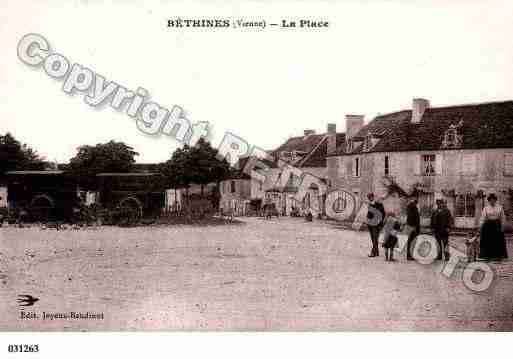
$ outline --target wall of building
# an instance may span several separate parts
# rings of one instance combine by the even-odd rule
[[[360,203],[368,193],[374,191],[373,185],[374,171],[374,157],[370,154],[365,155],[354,155],[331,157],[328,158],[328,180],[330,185],[330,189],[342,189],[355,195],[355,196]],[[355,176],[355,159],[359,158],[359,175]]]
[[[265,192],[270,189],[274,188],[277,184],[279,176],[282,170],[278,168],[270,168],[265,171],[265,180],[261,185],[259,180],[251,179],[251,199],[265,199]]]
[[[323,167],[303,167],[299,169],[305,173],[308,173],[313,175],[319,178],[326,179],[328,178],[328,172],[327,168]]]
[[[0,186],[0,208],[5,208],[8,206],[7,199],[7,187],[2,186],[1,188]]]
[[[468,192],[475,194],[479,191],[483,192],[485,196],[490,193],[496,193],[504,207],[509,218],[513,218],[513,207],[509,192],[513,187],[513,174],[510,167],[506,165],[506,156],[513,155],[513,149],[486,149],[484,150],[456,150],[377,153],[332,157],[328,158],[328,175],[332,188],[342,188],[353,193],[358,192],[360,199],[365,199],[366,193],[373,192],[379,197],[386,197],[384,203],[387,210],[397,209],[398,202],[403,212],[406,201],[387,195],[389,181],[385,175],[385,156],[389,157],[389,178],[393,180],[403,189],[410,194],[415,187],[420,186],[427,191],[433,193],[433,198],[446,198],[450,210],[454,214],[455,206],[455,197],[447,192],[453,190],[458,194]],[[457,227],[473,227],[477,226],[485,199],[475,198],[475,217],[456,217],[456,223]],[[421,174],[421,155],[434,154],[436,158],[434,167],[436,172],[435,176],[426,176]],[[361,171],[359,178],[354,175],[354,161],[356,157],[360,158]],[[430,224],[425,219],[424,224]]]
[[[226,212],[230,211],[236,215],[245,215],[250,198],[251,194],[251,180],[247,179],[235,179],[231,180],[226,180],[221,182],[220,187],[220,206],[221,210]],[[234,185],[234,191],[232,191],[232,181]]]

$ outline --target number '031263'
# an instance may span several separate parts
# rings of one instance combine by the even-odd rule
[[[8,345],[8,352],[11,353],[32,353],[39,352],[39,347],[40,346],[36,345],[18,344],[20,345]]]

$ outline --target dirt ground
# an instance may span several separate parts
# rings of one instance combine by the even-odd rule
[[[494,284],[488,291],[479,293],[468,291],[461,279],[461,270],[449,278],[442,276],[440,264],[423,265],[406,261],[402,254],[395,263],[384,262],[384,258],[368,258],[369,242],[368,233],[343,230],[326,222],[307,223],[301,219],[285,218],[266,220],[254,218],[243,218],[242,223],[219,226],[189,226],[185,225],[130,228],[104,227],[98,230],[60,231],[35,228],[1,228],[0,236],[0,330],[212,330],[436,330],[513,330],[513,261],[493,265],[496,272]],[[42,319],[43,313],[103,313],[103,319]],[[17,301],[18,296],[27,294],[40,299],[32,306],[24,307],[25,314],[34,313],[38,318],[21,318],[21,307]],[[510,258],[513,254],[512,243],[508,243]]]

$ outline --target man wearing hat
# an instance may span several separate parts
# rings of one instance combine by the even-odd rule
[[[411,229],[407,241],[407,260],[413,260],[412,251],[412,246],[415,239],[420,233],[420,214],[417,206],[418,204],[418,198],[414,197],[408,204],[406,209],[407,215],[407,224]]]
[[[431,228],[439,247],[438,250],[437,260],[442,260],[442,253],[443,251],[443,256],[447,261],[449,258],[449,247],[448,249],[449,231],[453,224],[453,218],[443,199],[440,198],[436,200],[437,207],[434,211],[431,218]]]
[[[385,217],[385,210],[383,205],[380,201],[376,200],[373,193],[369,193],[367,197],[369,201],[368,205],[367,222],[367,227],[368,227],[371,239],[371,252],[368,257],[379,257],[379,252],[378,241],[380,232],[382,228]]]

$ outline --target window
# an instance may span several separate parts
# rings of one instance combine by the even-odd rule
[[[389,176],[390,174],[390,163],[389,156],[385,156],[384,159],[384,174],[385,176]]]
[[[353,174],[355,177],[359,177],[360,175],[360,158],[355,158],[354,161],[354,167]]]
[[[473,196],[469,193],[462,195],[457,195],[455,202],[455,217],[475,217],[475,200]]]
[[[457,125],[452,125],[446,130],[442,144],[443,149],[444,148],[457,148],[461,146],[462,138],[462,137],[458,132],[458,128],[463,124],[461,123]]]
[[[422,166],[421,171],[422,169],[422,175],[427,176],[434,176],[435,174],[435,165],[436,155],[423,155],[422,158]]]
[[[231,189],[230,187],[231,193],[237,192],[236,191],[236,183],[233,179],[230,183]]]

